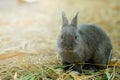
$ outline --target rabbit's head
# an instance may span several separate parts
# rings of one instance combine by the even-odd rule
[[[67,18],[64,11],[63,13],[62,11],[62,28],[60,36],[59,35],[58,45],[62,50],[67,51],[72,51],[74,48],[76,44],[76,41],[79,35],[78,36],[77,25],[77,21],[78,11],[76,14],[73,18],[70,24],[68,22]]]

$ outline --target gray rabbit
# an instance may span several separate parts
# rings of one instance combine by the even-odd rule
[[[57,50],[61,60],[61,63],[64,65],[70,65],[65,68],[65,70],[66,70],[70,68],[77,71],[81,72],[83,68],[87,69],[91,69],[97,71],[95,70],[105,69],[107,64],[108,64],[109,59],[111,59],[111,57],[110,55],[112,50],[112,46],[111,41],[107,34],[98,26],[94,24],[79,24],[81,25],[77,26],[77,21],[78,11],[76,14],[69,25],[65,12],[62,12],[62,27],[60,35],[58,36],[57,43]]]

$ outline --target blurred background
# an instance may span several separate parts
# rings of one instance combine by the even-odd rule
[[[44,63],[47,59],[47,63],[49,61],[53,61],[53,62],[57,61],[56,56],[56,40],[61,28],[62,21],[61,18],[61,11],[65,11],[70,22],[76,12],[79,11],[78,22],[79,23],[94,23],[100,25],[109,35],[112,41],[113,45],[113,53],[114,51],[113,58],[115,59],[119,59],[120,57],[120,0],[0,0],[0,64],[4,63],[19,61],[30,61],[34,63]]]

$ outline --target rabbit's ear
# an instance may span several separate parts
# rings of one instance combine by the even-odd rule
[[[78,13],[80,12],[77,12],[73,18],[71,22],[71,25],[75,26],[76,28],[77,26],[77,21]]]
[[[66,15],[64,11],[62,11],[62,17],[63,27],[67,25],[68,25],[68,21]]]

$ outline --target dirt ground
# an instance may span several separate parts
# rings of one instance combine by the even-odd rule
[[[99,25],[108,33],[111,38],[113,45],[113,53],[114,51],[113,58],[115,59],[119,59],[120,57],[120,4],[119,6],[120,2],[119,0],[78,0],[53,0],[55,1],[47,0],[37,0],[33,2],[26,2],[22,0],[0,0],[0,63],[3,64],[10,62],[14,62],[18,61],[21,62],[25,60],[29,60],[37,63],[43,63],[47,60],[48,61],[57,61],[56,54],[56,40],[61,28],[61,11],[65,11],[70,21],[73,16],[74,16],[75,12],[79,11],[79,14],[78,23],[95,23]]]

